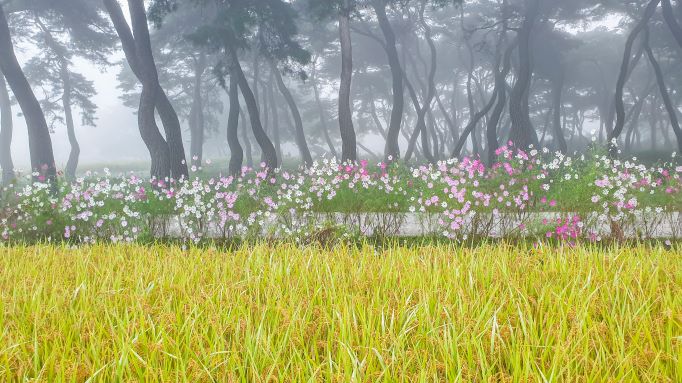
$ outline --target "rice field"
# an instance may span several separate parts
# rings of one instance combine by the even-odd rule
[[[73,247],[54,245],[17,246],[0,248],[0,381],[90,382],[129,381],[256,382],[291,381],[488,381],[507,382],[564,381],[568,382],[611,381],[676,382],[682,381],[682,251],[651,246],[598,248],[591,246],[528,247],[499,244],[470,248],[447,245],[427,246],[302,248],[291,245],[249,245],[231,251],[210,247],[116,245]]]

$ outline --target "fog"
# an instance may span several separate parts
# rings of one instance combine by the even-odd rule
[[[83,126],[76,120],[78,138],[82,145],[81,160],[83,164],[102,165],[112,161],[146,161],[148,155],[143,142],[139,137],[135,110],[124,106],[120,100],[121,92],[117,87],[117,68],[113,67],[103,72],[90,63],[80,60],[75,69],[94,81],[97,94],[92,100],[99,106],[96,114],[97,118],[97,127]],[[18,115],[14,116],[15,128],[13,138],[12,153],[16,166],[21,169],[30,169],[30,160],[28,148],[28,136],[25,121]],[[69,155],[70,147],[64,127],[59,126],[51,135],[55,153],[55,159],[59,168],[64,167]]]
[[[256,2],[179,0],[173,1],[142,1],[84,0],[65,2],[8,0],[2,2],[10,40],[2,51],[18,59],[20,73],[5,59],[2,64],[12,103],[13,138],[9,144],[14,167],[25,171],[49,159],[39,117],[28,124],[23,114],[44,115],[57,169],[66,169],[74,145],[67,133],[68,119],[64,103],[64,71],[71,73],[73,130],[81,151],[76,155],[78,170],[121,164],[173,174],[184,162],[200,166],[209,158],[224,162],[224,169],[263,162],[279,167],[321,158],[393,160],[399,158],[416,163],[435,162],[453,157],[478,156],[492,160],[494,148],[511,140],[520,147],[539,146],[570,153],[583,152],[594,146],[608,147],[615,138],[623,153],[663,159],[679,148],[680,65],[682,5],[680,1],[513,0],[429,1],[367,1],[265,0]],[[234,126],[236,148],[228,144],[231,85],[235,87],[238,122]],[[30,101],[17,78],[22,71],[43,110],[21,111]],[[152,148],[159,144],[171,149],[168,159],[161,159]],[[160,87],[147,101],[139,102],[157,82]],[[34,149],[29,150],[29,131],[33,133]],[[148,37],[138,20],[147,20]],[[166,96],[172,108],[161,105]],[[133,54],[123,48],[132,43]],[[143,41],[152,41],[148,52]]]

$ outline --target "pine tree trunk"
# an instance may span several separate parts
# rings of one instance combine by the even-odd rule
[[[409,137],[407,150],[404,158],[405,162],[409,162],[416,147],[417,139],[421,137],[422,150],[426,159],[431,163],[435,162],[431,153],[427,137],[425,119],[420,119],[424,107],[420,105],[418,97],[414,88],[410,81],[406,78],[408,74],[404,73],[404,82],[413,104],[415,110],[417,114],[417,120],[415,128]]]
[[[133,28],[132,32],[117,0],[103,0],[106,9],[121,41],[123,50],[129,65],[133,72],[144,87],[155,87],[156,89],[148,89],[145,96],[153,95],[153,99],[146,100],[145,104],[152,102],[155,110],[160,114],[166,137],[162,136],[155,121],[151,125],[151,119],[145,118],[147,126],[138,126],[152,158],[152,177],[161,178],[172,177],[176,179],[187,178],[189,174],[186,161],[179,120],[173,107],[164,91],[160,86],[152,52],[145,8],[142,0],[127,0]],[[169,168],[169,175],[160,177],[160,173],[165,173],[165,168]],[[138,124],[142,121],[138,113]],[[162,145],[168,147],[163,150]],[[167,160],[167,164],[160,163]]]
[[[312,75],[310,80],[313,89],[315,100],[317,107],[318,111],[323,135],[326,142],[332,155],[336,158],[338,158],[338,154],[329,134],[329,130],[328,128],[327,121],[322,103],[320,98],[316,75],[316,68],[313,62]]]
[[[526,149],[533,145],[538,146],[538,138],[529,116],[529,98],[532,72],[531,46],[530,42],[533,28],[537,18],[539,10],[539,0],[526,0],[525,5],[526,12],[524,18],[523,23],[518,33],[519,49],[519,66],[516,84],[513,87],[510,97],[510,113],[512,125],[511,124],[510,139],[517,148]]]
[[[656,107],[653,99],[649,104],[650,109],[649,116],[650,135],[651,143],[651,150],[655,152],[657,149],[657,136],[656,132],[658,125],[658,117],[656,111]]]
[[[495,88],[497,91],[497,102],[487,122],[486,132],[486,136],[488,152],[488,166],[492,166],[495,162],[497,158],[496,152],[499,147],[498,134],[498,128],[501,117],[507,102],[507,82],[506,78],[511,69],[511,56],[515,47],[517,46],[517,41],[515,41],[507,47],[504,54],[502,71],[497,71],[495,79]]]
[[[198,168],[202,166],[203,160],[203,149],[205,129],[202,84],[202,80],[206,67],[206,58],[205,54],[201,53],[198,58],[195,58],[194,67],[194,77],[193,96],[190,114],[190,150],[191,164]]]
[[[630,65],[632,54],[632,48],[637,37],[647,25],[657,8],[661,0],[651,0],[647,6],[642,18],[629,35],[626,41],[625,50],[616,87],[615,103],[616,121],[614,128],[607,137],[610,155],[615,158],[618,153],[617,146],[614,141],[620,137],[625,126],[625,122],[626,113],[623,99],[624,89],[631,69]]]
[[[252,150],[251,141],[248,135],[248,130],[246,126],[246,116],[240,105],[239,110],[239,118],[241,127],[240,130],[242,138],[244,145],[244,152],[246,159],[246,163],[248,167],[253,168],[254,166],[253,155]]]
[[[187,179],[189,176],[188,168],[186,160],[181,128],[177,114],[175,110],[163,89],[157,83],[157,88],[155,102],[155,108],[161,119],[164,131],[169,148],[171,172],[172,177],[177,180],[182,178]]]
[[[663,15],[666,22],[674,37],[678,44],[682,47],[682,28],[679,24],[675,17],[673,9],[670,0],[662,0]],[[678,6],[680,4],[678,0]]]
[[[2,167],[2,184],[6,186],[12,183],[16,178],[14,170],[14,166],[12,158],[11,149],[13,130],[13,121],[10,97],[5,80],[4,75],[0,71],[0,167]]]
[[[65,177],[67,181],[73,182],[76,177],[76,172],[79,160],[80,148],[75,132],[75,128],[71,103],[72,93],[71,81],[67,63],[64,60],[61,64],[60,72],[63,88],[62,105],[63,105],[65,120],[70,147],[70,152],[65,171]]]
[[[151,53],[151,43],[149,39],[146,16],[142,0],[128,0],[129,7],[135,38],[137,67],[142,81],[142,88],[138,111],[138,123],[141,135],[151,154],[152,159],[150,172],[153,177],[163,181],[172,177],[171,150],[169,145],[161,134],[156,123],[155,112],[157,104],[162,103],[163,96],[159,94],[160,88],[158,81],[158,74]],[[162,118],[169,111],[162,107],[159,112]],[[167,128],[166,134],[170,133]]]
[[[396,45],[396,40],[394,32],[386,13],[386,0],[374,0],[372,4],[385,40],[385,46],[392,78],[393,103],[385,147],[385,161],[389,162],[398,160],[400,157],[399,139],[403,115],[404,104],[403,73]]]
[[[2,5],[0,5],[0,70],[4,75],[21,109],[25,119],[28,131],[29,147],[32,169],[39,174],[35,177],[35,181],[46,181],[54,184],[56,180],[56,169],[51,139],[47,123],[41,107],[26,78],[16,58],[6,17]]]
[[[634,142],[634,138],[644,104],[645,100],[649,93],[649,90],[646,90],[639,98],[636,102],[630,114],[631,114],[628,131],[626,135],[625,142],[625,148],[627,151],[631,150]]]
[[[272,58],[269,63],[271,70],[275,77],[276,83],[280,92],[282,93],[289,107],[292,116],[294,120],[295,134],[295,141],[303,162],[306,167],[312,166],[313,162],[311,154],[307,144],[303,128],[303,124],[299,109],[291,93],[284,82],[280,72]]]
[[[339,28],[341,51],[341,72],[339,93],[338,110],[339,126],[342,145],[342,161],[357,161],[357,152],[356,135],[353,124],[350,98],[353,66],[352,57],[352,49],[350,27],[350,19],[349,0],[344,0],[344,6],[339,16]]]
[[[420,8],[419,19],[424,31],[425,38],[429,47],[430,57],[430,62],[426,95],[423,101],[421,109],[418,114],[417,121],[417,127],[419,127],[423,151],[426,158],[430,163],[435,164],[436,159],[432,152],[436,152],[438,147],[437,140],[432,144],[433,151],[429,149],[429,140],[426,123],[426,115],[431,111],[431,104],[435,95],[435,78],[437,67],[437,53],[430,26],[426,22],[424,16],[424,12],[427,2],[423,0]]]
[[[277,167],[278,163],[276,150],[272,142],[263,129],[260,118],[258,105],[254,95],[243,72],[234,48],[230,47],[229,55],[232,61],[232,65],[231,69],[233,75],[237,76],[241,92],[246,104],[251,123],[251,127],[255,138],[262,152],[262,157],[266,167],[272,172]]]
[[[490,99],[483,109],[479,111],[472,116],[470,121],[464,130],[455,147],[451,156],[453,158],[459,157],[468,137],[474,130],[478,123],[493,107],[497,98],[498,94],[495,90]],[[476,142],[475,141],[472,137],[472,141]],[[474,149],[476,146],[474,143]]]
[[[279,109],[276,102],[273,86],[269,86],[267,89],[267,98],[270,105],[270,110],[272,114],[272,135],[277,154],[278,160],[278,166],[281,166],[283,158],[281,147],[281,143],[280,130]]]
[[[435,98],[436,98],[436,102],[440,111],[444,118],[448,127],[448,131],[452,137],[452,144],[450,144],[450,140],[447,140],[451,151],[454,147],[454,141],[457,134],[457,127],[455,122],[456,116],[456,111],[453,111],[454,117],[455,119],[451,118],[440,98],[440,95],[437,94]]]
[[[236,177],[241,175],[244,153],[238,138],[240,106],[239,103],[239,90],[238,81],[234,75],[231,75],[229,85],[229,108],[227,132],[227,139],[230,150],[229,174]]]
[[[562,96],[564,84],[563,72],[559,78],[554,79],[552,83],[553,116],[553,131],[554,140],[560,152],[566,154],[568,150],[567,144],[561,124],[561,118]]]
[[[664,75],[659,64],[654,55],[647,38],[645,42],[645,51],[654,70],[657,82],[664,105],[668,113],[673,131],[677,139],[678,147],[678,153],[682,153],[682,130],[679,123],[679,119],[677,115],[677,109],[671,99],[665,83]]]

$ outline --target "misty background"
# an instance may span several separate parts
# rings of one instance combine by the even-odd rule
[[[401,155],[413,151],[417,161],[425,162],[424,141],[410,142],[419,123],[420,107],[424,108],[425,128],[432,133],[436,160],[449,158],[464,128],[477,119],[459,154],[486,154],[485,132],[497,91],[494,74],[502,65],[504,50],[509,50],[509,73],[505,76],[506,98],[511,101],[524,63],[517,41],[534,5],[537,11],[530,29],[530,64],[528,123],[543,145],[557,151],[561,146],[551,126],[563,126],[569,152],[585,150],[594,139],[606,145],[610,129],[619,117],[611,104],[616,96],[616,84],[628,38],[655,1],[472,0],[468,1],[313,0],[213,1],[206,2],[157,0],[144,3],[161,88],[167,91],[181,123],[185,156],[192,157],[188,103],[180,99],[191,91],[192,73],[172,69],[189,54],[200,53],[207,58],[201,80],[205,90],[202,113],[205,120],[202,159],[226,159],[231,155],[226,140],[229,106],[228,90],[231,73],[224,65],[230,51],[214,28],[219,23],[245,24],[234,45],[246,78],[252,82],[265,132],[275,142],[280,160],[300,160],[294,120],[276,84],[267,57],[278,59],[279,71],[303,118],[305,137],[314,157],[341,155],[342,138],[339,133],[338,100],[341,53],[338,38],[339,18],[336,12],[347,13],[353,52],[351,116],[358,143],[357,158],[385,158],[387,134],[395,105],[395,89],[391,92],[393,66],[388,65],[387,35],[377,15],[379,3],[395,33],[398,59],[404,73],[402,122],[398,142]],[[103,53],[110,66],[75,55],[70,58],[70,70],[92,81],[95,94],[88,98],[95,106],[93,127],[74,117],[75,133],[80,144],[80,167],[121,163],[148,164],[151,154],[140,136],[137,113],[141,87],[133,75],[119,43]],[[634,40],[624,93],[626,146],[629,153],[651,151],[662,158],[676,149],[675,141],[646,56],[643,31]],[[51,9],[50,1],[4,1],[18,63],[25,68],[46,48],[32,17],[57,24],[65,8]],[[678,78],[680,50],[667,27],[663,11],[655,0],[657,7],[645,29],[648,42],[659,59],[676,109],[679,103]],[[14,101],[11,151],[16,169],[31,167],[28,129],[19,107]],[[59,118],[49,122],[56,166],[64,169],[71,149],[64,124]],[[240,136],[257,164],[260,154],[255,137],[250,133],[245,99],[241,98],[239,127],[249,132]],[[511,104],[504,106],[498,129],[500,144],[513,135]],[[288,15],[280,32],[265,25],[278,8]],[[429,95],[429,43],[435,44],[434,95]],[[87,4],[109,25],[110,9],[93,0]],[[69,25],[55,27],[58,42],[68,47]],[[286,42],[280,47],[260,40],[263,30]],[[25,69],[36,97],[43,103],[46,94]],[[561,111],[556,113],[553,87],[560,76]],[[128,1],[117,1],[127,22],[131,23]],[[681,1],[662,1],[671,4],[674,17],[682,15]],[[192,52],[173,56],[174,41]],[[253,20],[236,20],[213,11],[224,8],[226,13]],[[114,28],[107,24],[109,34],[117,38]],[[314,100],[312,87],[319,92],[319,100]],[[329,137],[322,137],[323,125]]]

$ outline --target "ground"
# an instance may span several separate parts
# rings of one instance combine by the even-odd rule
[[[97,245],[72,248],[67,245],[12,246],[0,248],[0,329],[0,380],[7,381],[289,381],[682,381],[682,252],[653,245],[617,247],[486,244],[472,248],[454,244],[429,245],[339,246],[329,249],[280,245],[245,245],[231,250],[209,246],[191,248],[161,245]]]

